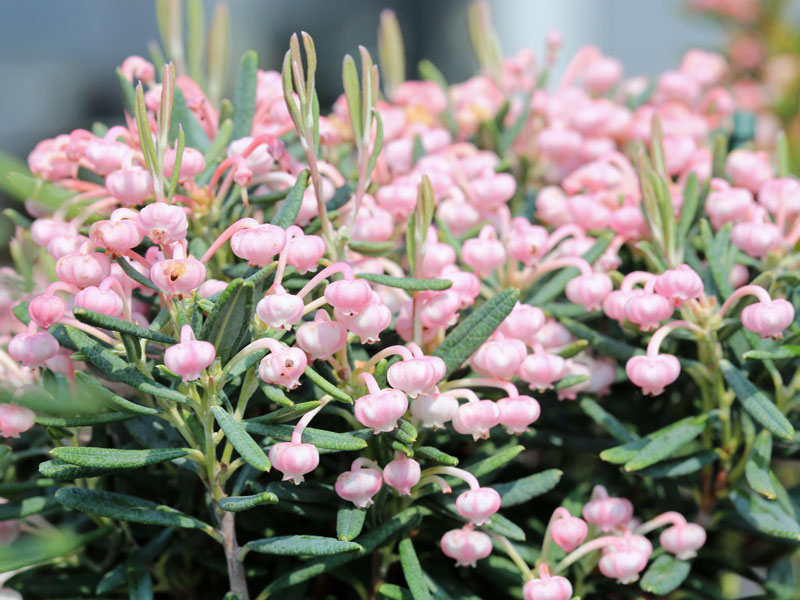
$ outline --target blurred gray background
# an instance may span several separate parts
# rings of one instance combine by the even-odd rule
[[[153,3],[148,0],[42,0],[23,2],[7,0],[0,2],[4,15],[0,22],[0,79],[4,86],[0,100],[0,148],[24,158],[38,140],[79,127],[89,127],[93,121],[119,122],[122,107],[113,71],[128,54],[147,55],[147,43],[158,38]],[[323,106],[328,105],[341,91],[341,60],[345,53],[356,53],[360,43],[375,51],[378,14],[383,7],[391,7],[397,12],[405,38],[410,78],[416,75],[416,63],[423,57],[431,59],[452,83],[472,75],[475,66],[466,31],[466,0],[229,0],[233,28],[230,78],[234,79],[239,55],[248,48],[257,49],[261,68],[278,68],[291,32],[304,29],[314,37],[319,57],[318,86]],[[563,31],[565,43],[561,64],[581,45],[595,43],[606,53],[622,58],[628,74],[651,74],[676,66],[683,51],[692,45],[713,48],[720,44],[720,32],[708,21],[687,15],[683,0],[491,0],[492,14],[506,54],[529,45],[541,56],[546,32],[554,27]]]

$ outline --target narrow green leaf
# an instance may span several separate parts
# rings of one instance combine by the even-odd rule
[[[408,585],[414,600],[429,600],[432,598],[424,577],[421,566],[412,542],[410,538],[406,537],[399,542],[398,550],[401,566],[405,580]]]
[[[522,504],[553,489],[559,482],[563,474],[562,470],[556,469],[550,469],[539,473],[527,476],[508,483],[496,484],[491,485],[502,497],[502,507],[505,508]]]
[[[362,116],[361,93],[357,69],[353,57],[348,54],[344,57],[343,64],[343,87],[348,106],[351,126],[353,129],[354,140],[362,140],[362,129],[361,125],[363,120]]]
[[[762,430],[757,437],[745,468],[745,473],[747,481],[754,490],[768,499],[773,500],[776,498],[776,493],[770,477],[770,466],[772,451],[772,436],[768,430]]]
[[[64,462],[78,466],[93,468],[111,468],[117,470],[142,468],[151,465],[174,460],[182,457],[192,452],[192,450],[183,448],[132,450],[96,447],[84,447],[65,446],[52,449],[50,453],[56,458]]]
[[[216,421],[224,432],[227,439],[248,464],[261,471],[269,471],[271,467],[270,461],[259,445],[257,444],[247,432],[241,422],[221,408],[216,406],[212,408]]]
[[[463,468],[475,476],[479,478],[503,467],[516,458],[525,449],[524,446],[517,444],[513,444],[499,449],[487,458],[464,467]]]
[[[291,189],[286,198],[276,212],[272,220],[272,224],[279,226],[285,229],[292,225],[297,217],[300,209],[306,188],[309,182],[309,171],[306,169],[299,174],[294,185]]]
[[[49,460],[39,463],[39,472],[45,477],[60,481],[69,481],[80,478],[90,478],[102,476],[118,472],[117,468],[83,467],[69,464],[59,460]]]
[[[249,542],[244,546],[253,551],[265,554],[292,556],[326,556],[362,550],[362,546],[358,543],[342,541],[332,538],[307,535],[295,535],[291,536],[278,536]]]
[[[118,318],[112,317],[84,308],[75,307],[72,312],[79,321],[105,329],[127,333],[139,338],[149,339],[159,343],[172,344],[179,343],[174,338],[152,330]]]
[[[759,423],[774,434],[785,439],[793,439],[795,431],[792,425],[768,397],[751,383],[747,376],[728,361],[724,359],[720,363],[724,377],[747,412]]]
[[[281,423],[294,421],[303,415],[320,406],[320,401],[309,401],[294,405],[293,407],[284,407],[262,416],[249,419],[246,422],[261,423]]]
[[[608,412],[595,401],[589,398],[583,398],[579,404],[582,409],[593,421],[604,429],[616,439],[620,442],[625,443],[639,439],[638,435],[631,431],[626,427],[615,417]]]
[[[378,110],[373,108],[372,112],[376,125],[376,133],[371,153],[368,162],[366,171],[368,175],[372,174],[376,165],[379,156],[383,148],[384,138],[384,130],[382,118]]]
[[[230,359],[241,347],[249,329],[249,324],[253,314],[253,283],[242,279],[234,279],[222,293],[215,303],[214,308],[208,316],[199,337],[201,339],[213,343],[216,349],[217,356],[223,364],[227,363]]]
[[[357,278],[365,279],[374,283],[407,290],[442,290],[449,289],[452,285],[452,281],[447,279],[426,279],[407,277],[395,277],[383,274],[365,273],[360,273]]]
[[[120,256],[115,259],[117,263],[127,275],[136,281],[137,283],[157,292],[163,293],[164,291],[153,284],[151,280],[147,278],[137,271],[125,258]]]
[[[702,415],[695,417],[688,417],[649,434],[642,438],[636,439],[621,445],[605,450],[600,454],[600,458],[605,461],[617,464],[627,463],[637,458],[645,447],[653,440],[660,437],[666,438],[670,438],[670,432],[674,430],[682,430],[688,425],[689,427],[688,432],[693,430],[692,424],[696,422],[704,424],[708,417],[707,415]]]
[[[84,390],[110,408],[116,409],[133,414],[141,414],[150,415],[160,413],[160,409],[152,408],[136,404],[125,399],[115,394],[104,386],[94,377],[82,371],[75,371],[74,375],[79,384],[83,386]]]
[[[327,394],[331,395],[334,398],[348,404],[353,404],[353,400],[349,395],[327,380],[321,375],[314,370],[311,366],[307,366],[305,370],[305,375],[318,387]]]
[[[664,462],[641,470],[637,472],[640,476],[653,478],[670,477],[678,477],[688,475],[696,472],[705,466],[714,462],[719,458],[719,454],[713,450],[704,450],[686,457]]]
[[[337,513],[336,526],[336,534],[338,539],[342,541],[351,541],[360,535],[364,525],[366,514],[366,509],[357,508],[349,506],[346,506],[339,509]]]
[[[676,558],[669,554],[661,554],[649,567],[642,577],[640,584],[642,590],[661,596],[669,593],[678,588],[683,582],[689,574],[691,567],[690,563]]]
[[[564,377],[554,384],[553,387],[555,390],[559,390],[564,389],[571,387],[576,386],[589,380],[591,378],[587,375],[576,374],[574,375],[568,375]]]
[[[59,482],[48,478],[41,478],[32,480],[4,483],[0,484],[0,496],[7,496],[36,489],[55,486],[59,485]],[[0,455],[2,455],[2,446],[0,446]],[[10,452],[10,448],[6,447]]]
[[[267,504],[273,504],[279,501],[278,497],[274,494],[270,492],[263,492],[258,494],[247,496],[233,496],[221,499],[218,502],[219,509],[229,512],[239,512],[247,510]]]
[[[395,245],[391,242],[367,242],[352,240],[348,243],[348,247],[354,251],[369,256],[385,256],[394,250]]]
[[[264,489],[273,493],[285,504],[292,503],[303,503],[329,505],[337,502],[339,499],[332,487],[307,481],[300,486],[288,481],[272,481],[266,485]]]
[[[794,358],[800,355],[800,346],[787,344],[771,350],[751,350],[743,354],[743,358],[747,359],[766,360],[772,360]]]
[[[131,81],[125,76],[120,68],[116,68],[116,72],[117,80],[119,85],[123,103],[124,110],[133,118],[135,115],[135,90]]]
[[[688,177],[684,185],[683,197],[684,201],[681,208],[677,231],[677,239],[679,243],[686,243],[691,228],[698,210],[700,197],[699,183],[696,173],[692,172]]]
[[[409,590],[393,584],[382,583],[377,590],[380,598],[386,598],[390,600],[414,600],[414,598]]]
[[[59,505],[54,497],[50,496],[40,496],[27,498],[17,501],[0,504],[0,522],[15,519],[21,519],[39,513]]]
[[[168,527],[192,528],[210,531],[210,526],[173,508],[144,499],[128,495],[102,491],[71,487],[59,489],[56,493],[56,500],[67,508],[87,513],[119,520]]]
[[[447,376],[459,368],[497,328],[512,310],[519,298],[519,290],[509,287],[487,301],[474,311],[450,332],[433,354],[444,360],[447,367]]]
[[[141,562],[140,560],[134,558],[128,562],[126,570],[126,577],[128,586],[129,600],[153,600],[153,587],[149,572]]]
[[[445,453],[435,447],[429,446],[421,446],[415,449],[415,456],[424,460],[448,466],[457,466],[459,462],[458,458]]]
[[[257,55],[253,50],[245,52],[242,58],[234,92],[233,103],[234,109],[232,139],[238,139],[250,135],[251,132],[256,100],[258,61]]]
[[[123,421],[137,417],[136,414],[121,412],[114,412],[95,415],[76,417],[60,417],[38,416],[34,419],[37,424],[49,427],[77,427],[92,426]]]
[[[730,495],[730,499],[741,516],[753,527],[759,531],[772,536],[788,539],[795,541],[800,541],[800,524],[783,510],[777,501],[768,500],[758,495],[735,489]]]
[[[114,528],[110,526],[97,529],[87,534],[77,535],[70,533],[60,533],[44,536],[29,536],[12,545],[0,547],[0,562],[3,566],[5,572],[12,572],[36,564],[45,563],[59,557],[69,555],[86,545],[111,533]]]
[[[669,457],[678,450],[701,434],[705,430],[708,418],[705,414],[698,417],[685,419],[650,435],[648,443],[631,459],[625,463],[624,468],[628,472],[639,470],[659,462]]]
[[[610,356],[619,360],[627,360],[636,354],[642,354],[643,350],[626,343],[605,335],[593,329],[582,323],[570,318],[565,317],[560,320],[563,325],[574,335],[579,338],[587,340],[590,346],[602,355]]]
[[[205,75],[203,64],[205,45],[205,15],[204,4],[202,0],[189,0],[186,4],[187,38],[187,63],[189,75],[201,88],[205,89]]]
[[[311,428],[306,428],[303,433],[303,442],[311,443],[321,449],[341,451],[351,451],[360,450],[368,446],[366,440],[350,434],[333,432]],[[268,436],[278,441],[290,441],[294,427],[290,425],[244,422],[245,428],[251,434]]]
[[[170,124],[169,141],[177,139],[179,126],[183,129],[185,137],[185,142],[187,146],[194,148],[204,153],[209,149],[211,142],[207,134],[192,112],[188,108],[185,97],[180,87],[176,86],[174,90],[173,106]]]

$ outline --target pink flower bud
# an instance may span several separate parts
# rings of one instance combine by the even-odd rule
[[[763,184],[758,193],[758,202],[768,210],[772,214],[777,215],[782,207],[787,215],[793,215],[800,212],[800,181],[790,178],[780,178],[767,181]]]
[[[153,194],[153,182],[150,173],[146,170],[140,167],[132,167],[130,168],[117,170],[109,174],[106,178],[105,184],[109,194],[120,201],[123,206],[134,206],[143,204],[148,197]]]
[[[112,214],[110,219],[98,221],[92,224],[90,228],[90,240],[94,244],[116,253],[120,253],[137,246],[143,241],[143,234],[134,218],[119,218],[119,211],[129,212],[129,209],[119,209]]]
[[[385,482],[390,486],[396,490],[399,495],[410,495],[411,489],[419,482],[421,475],[421,470],[420,465],[416,460],[408,458],[405,454],[398,453],[398,457],[386,465],[383,470],[383,477]]]
[[[155,79],[156,75],[154,65],[140,56],[133,55],[126,58],[121,64],[120,69],[127,80],[138,79],[145,83],[152,83]]]
[[[458,400],[452,396],[447,394],[433,393],[435,394],[422,394],[416,397],[411,403],[411,414],[413,418],[419,420],[422,426],[434,429],[441,429],[445,427],[445,424],[453,419],[458,410],[459,406]]]
[[[179,181],[186,181],[191,179],[203,172],[206,167],[205,160],[201,152],[188,146],[184,148],[181,160],[179,177]],[[167,148],[164,157],[164,173],[168,179],[172,177],[175,165],[176,157],[176,149],[171,148]]]
[[[452,423],[455,430],[459,433],[466,435],[472,435],[474,440],[489,438],[490,429],[500,423],[501,414],[498,404],[490,400],[478,400],[461,404],[452,419]]]
[[[754,203],[752,194],[749,190],[740,188],[728,188],[710,192],[707,197],[705,208],[711,221],[712,226],[717,229],[730,222],[734,223],[740,221],[745,220]]]
[[[299,379],[303,374],[307,365],[307,359],[305,353],[299,348],[286,348],[280,351],[270,353],[261,360],[259,367],[259,376],[266,383],[283,386],[289,389],[293,389],[299,385]]]
[[[202,298],[208,298],[224,291],[227,287],[227,282],[215,279],[208,279],[199,286],[197,290],[198,295]]]
[[[519,377],[528,383],[531,389],[539,389],[540,391],[552,387],[552,384],[562,378],[566,370],[566,363],[564,359],[557,355],[544,352],[529,354],[522,362],[519,367],[517,373]]]
[[[695,523],[684,523],[673,525],[662,532],[659,539],[663,548],[672,553],[680,560],[687,560],[696,556],[696,552],[705,544],[706,538],[706,533],[703,527]]]
[[[303,443],[282,442],[271,446],[269,453],[269,459],[273,467],[283,474],[283,481],[293,481],[296,485],[302,483],[305,475],[316,469],[319,463],[319,452],[313,444]]]
[[[728,68],[725,58],[720,54],[704,51],[700,49],[691,49],[684,55],[680,68],[683,73],[692,78],[699,84],[704,87],[713,85],[721,80],[725,75]]]
[[[770,337],[777,338],[782,337],[782,331],[791,325],[794,319],[795,313],[793,305],[784,299],[776,299],[769,302],[757,302],[744,308],[741,314],[741,320],[744,327],[749,330],[760,335],[764,338]]]
[[[357,508],[365,508],[373,503],[372,497],[380,491],[383,483],[383,478],[380,470],[371,466],[362,466],[363,459],[356,459],[351,466],[351,470],[340,474],[335,483],[336,493],[343,499],[352,502]]]
[[[426,247],[419,270],[419,277],[428,278],[437,278],[445,267],[455,264],[456,260],[456,253],[453,247],[448,244],[434,241],[429,240]]]
[[[116,141],[96,138],[89,141],[86,145],[83,154],[84,158],[92,165],[92,170],[96,173],[102,176],[106,176],[116,170],[120,169],[125,158],[131,151],[127,145]]]
[[[509,235],[506,245],[506,249],[510,257],[515,260],[519,261],[528,266],[532,265],[539,257],[541,251],[546,247],[548,239],[548,233],[545,228],[537,225],[531,225],[525,220],[522,225],[517,225],[518,221],[514,218],[514,226]]]
[[[659,354],[655,356],[635,356],[629,359],[626,365],[626,372],[631,381],[642,389],[643,394],[656,396],[663,393],[665,387],[675,381],[680,373],[680,363],[675,356],[667,354]]]
[[[532,340],[535,334],[541,329],[544,324],[546,319],[544,313],[540,308],[526,304],[522,304],[518,302],[512,311],[501,324],[498,328],[498,331],[507,338],[513,338],[525,342]]]
[[[324,240],[320,236],[312,235],[303,235],[294,237],[288,241],[287,260],[288,264],[295,267],[300,274],[316,270],[318,261],[325,253],[326,249]]]
[[[270,263],[274,257],[282,251],[286,243],[286,237],[285,230],[280,227],[270,224],[263,224],[255,227],[239,230],[231,236],[230,241],[231,249],[235,255],[248,261],[251,266],[263,267]]]
[[[610,215],[609,222],[610,227],[618,234],[630,240],[637,240],[647,235],[649,228],[640,207],[636,206],[622,206],[616,210]]]
[[[572,597],[573,589],[571,583],[564,576],[550,576],[547,572],[541,574],[542,569],[540,568],[540,578],[527,581],[523,587],[523,596],[524,600],[570,600]]]
[[[304,301],[296,295],[287,294],[283,286],[277,285],[272,288],[270,293],[259,301],[256,308],[256,315],[271,328],[289,330],[303,319]]]
[[[362,396],[355,401],[355,415],[357,420],[366,427],[372,428],[375,434],[391,431],[397,428],[397,422],[405,413],[408,408],[408,398],[402,391],[387,389],[380,390],[376,384],[370,385],[369,394]]]
[[[113,291],[94,286],[88,286],[75,295],[74,302],[75,306],[113,317],[118,317],[122,315],[123,307],[123,302],[119,295]]]
[[[332,321],[326,311],[320,309],[315,315],[314,321],[304,323],[298,327],[296,335],[296,343],[306,353],[312,361],[320,359],[327,360],[346,345],[347,337],[347,332],[344,325],[337,321]]]
[[[74,225],[70,223],[54,219],[44,218],[38,218],[32,224],[30,230],[31,238],[35,244],[42,247],[46,247],[51,240],[58,237],[72,237],[78,234]]]
[[[451,530],[444,534],[441,540],[440,545],[443,553],[450,558],[456,559],[456,566],[475,567],[478,560],[485,558],[491,554],[493,548],[491,539],[487,534],[475,530],[472,526],[467,524],[460,529]]]
[[[368,306],[372,299],[372,290],[367,282],[361,279],[356,280],[350,279],[343,279],[331,283],[325,288],[324,295],[326,300],[330,305],[348,315],[356,314]]]
[[[481,488],[467,490],[459,495],[456,500],[456,509],[460,515],[470,520],[470,525],[479,526],[485,524],[500,508],[502,500],[500,494],[492,488],[486,487],[479,487]]]
[[[678,102],[690,106],[694,105],[698,100],[701,90],[697,82],[693,79],[678,71],[668,71],[661,74],[658,81],[658,95],[668,102]]]
[[[774,176],[768,153],[763,151],[751,151],[740,148],[732,151],[727,158],[725,168],[726,173],[730,178],[734,186],[743,187],[753,192],[758,192],[762,185]]]
[[[393,388],[402,390],[410,397],[414,398],[420,394],[432,390],[439,381],[445,376],[446,368],[444,361],[438,357],[431,356],[402,360],[391,365],[387,372],[387,381]]]
[[[622,79],[623,73],[623,67],[621,62],[614,58],[602,56],[590,63],[586,68],[582,76],[582,80],[587,89],[595,94],[602,94],[608,91]]]
[[[552,350],[565,346],[576,340],[573,335],[562,324],[555,320],[549,318],[539,331],[535,334],[532,346],[535,347],[536,342],[540,343],[545,349]]]
[[[49,359],[56,355],[59,349],[58,341],[50,334],[43,331],[30,333],[28,332],[18,334],[12,338],[8,345],[8,352],[10,356],[24,365],[33,368],[41,366]]]
[[[425,291],[419,292],[417,298],[421,301],[420,318],[424,327],[435,329],[441,327],[448,327],[457,321],[458,311],[461,306],[461,298],[459,294],[448,289],[443,291]]]
[[[392,312],[383,302],[378,294],[373,292],[372,301],[356,315],[349,315],[337,308],[334,309],[334,314],[337,320],[342,322],[348,330],[359,337],[362,343],[373,343],[379,341],[379,334],[390,326],[392,318]]]
[[[461,236],[482,221],[480,211],[459,196],[458,197],[445,199],[438,204],[437,211],[438,216],[450,229],[454,235]]]
[[[448,267],[440,274],[442,278],[451,280],[453,284],[449,290],[458,293],[461,300],[461,308],[471,306],[480,293],[480,279],[474,274],[466,271],[462,271],[455,267]]]
[[[381,242],[390,240],[394,231],[394,220],[392,214],[376,205],[374,206],[363,206],[359,212],[352,233],[352,239],[357,241],[374,242]]]
[[[275,159],[270,152],[270,148],[265,142],[259,145],[244,159],[248,166],[254,176],[263,176],[270,172],[275,162]],[[228,147],[228,156],[230,157],[242,154],[246,150],[252,145],[254,138],[248,136],[232,141]]]
[[[600,571],[607,577],[615,579],[622,584],[632,583],[638,579],[639,575],[646,567],[649,555],[637,549],[634,545],[621,543],[619,548],[604,554],[601,558],[599,564]]]
[[[106,255],[101,253],[93,253],[73,252],[58,259],[55,266],[56,275],[60,280],[77,286],[81,288],[100,284],[110,273],[111,266],[110,261]]]
[[[161,202],[155,202],[144,207],[139,213],[137,219],[137,224],[142,233],[148,237],[155,243],[163,246],[183,240],[186,236],[188,228],[188,223],[185,211],[182,207]]]
[[[746,221],[736,224],[733,228],[731,234],[731,240],[737,247],[749,255],[758,258],[765,258],[768,253],[780,247],[783,241],[783,234],[779,227],[772,223],[764,222]]]
[[[513,176],[507,173],[495,173],[470,181],[469,184],[469,196],[470,202],[482,211],[491,211],[505,205],[513,196],[516,190],[516,182]]]
[[[601,486],[596,486],[593,492],[591,500],[584,505],[582,513],[584,518],[587,522],[598,526],[601,531],[606,532],[612,531],[619,525],[628,522],[631,518],[633,514],[633,506],[631,502],[624,498],[614,497],[610,497],[605,489]]]
[[[502,243],[497,239],[495,229],[490,225],[486,225],[481,231],[478,238],[472,238],[463,243],[462,256],[463,261],[481,277],[487,277],[497,268],[503,265],[506,260],[506,254]]]
[[[571,516],[564,510],[565,514],[553,521],[551,525],[551,533],[553,541],[566,552],[569,553],[583,543],[588,533],[588,527],[585,521],[577,517]]]
[[[58,296],[47,294],[43,294],[31,300],[28,306],[28,313],[34,323],[43,329],[48,329],[53,324],[57,322],[63,317],[66,308],[64,303]]]
[[[604,273],[587,273],[576,277],[567,283],[565,291],[567,298],[572,302],[584,306],[586,310],[596,310],[600,308],[603,300],[613,289],[613,285],[608,275]]]
[[[206,269],[203,263],[193,258],[184,258],[164,260],[153,265],[150,271],[150,278],[156,286],[172,295],[190,296],[194,290],[204,282],[206,274]]]
[[[477,372],[488,376],[507,380],[511,380],[525,358],[527,353],[524,342],[514,338],[506,339],[496,333],[492,338],[482,344],[470,359],[470,363]]]
[[[78,251],[83,244],[89,239],[81,235],[76,235],[74,236],[58,236],[51,239],[46,245],[47,252],[56,260],[57,260],[67,255]]]
[[[681,306],[686,300],[701,297],[704,291],[704,287],[703,282],[699,275],[688,265],[683,264],[674,269],[667,270],[656,278],[654,288],[657,293],[670,299],[677,306]]]
[[[603,301],[602,307],[603,311],[609,318],[622,322],[627,316],[626,308],[629,301],[635,296],[645,293],[640,289],[627,291],[623,290],[615,290],[609,293]]]
[[[673,303],[667,298],[657,293],[650,293],[644,292],[637,294],[632,294],[627,301],[625,308],[625,314],[628,320],[640,326],[642,331],[649,331],[657,327],[663,321],[671,317],[674,311]]]
[[[25,407],[13,404],[0,404],[0,437],[11,438],[19,438],[20,434],[32,428],[34,424],[35,416],[34,412]]]
[[[535,422],[539,418],[541,411],[539,404],[536,399],[525,395],[503,398],[497,401],[500,414],[499,424],[505,426],[509,433],[519,435],[528,431],[529,426]]]
[[[214,361],[216,354],[214,345],[209,342],[196,340],[193,330],[190,325],[183,325],[181,332],[181,342],[167,348],[164,354],[164,362],[168,369],[181,376],[184,382],[195,380],[199,378],[204,370]]]

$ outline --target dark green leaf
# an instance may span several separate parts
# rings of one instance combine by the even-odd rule
[[[353,400],[350,396],[335,385],[327,380],[321,375],[314,370],[311,366],[307,366],[305,370],[305,375],[318,387],[324,392],[336,399],[349,404],[353,404]]]
[[[344,451],[355,451],[367,447],[367,442],[363,439],[350,434],[333,432],[311,428],[306,428],[303,433],[302,441],[313,444],[321,449]],[[290,441],[294,427],[290,425],[269,424],[249,422],[244,422],[245,428],[251,434],[268,436],[278,441]]]
[[[614,464],[620,464],[627,463],[636,459],[645,447],[653,440],[659,437],[670,438],[669,434],[673,429],[682,430],[685,426],[690,425],[689,432],[693,429],[690,424],[699,421],[703,423],[708,419],[707,415],[701,415],[697,417],[688,417],[636,440],[605,450],[600,455],[601,459]]]
[[[746,464],[745,473],[747,481],[752,488],[760,494],[771,500],[776,499],[776,492],[770,477],[770,466],[772,451],[772,436],[768,430],[762,430],[756,438],[752,451]]]
[[[421,566],[412,542],[410,538],[406,537],[399,542],[398,549],[401,565],[404,577],[408,585],[414,600],[430,600],[431,596],[430,592],[425,581]]]
[[[309,401],[294,405],[293,407],[284,407],[262,416],[250,419],[246,422],[271,424],[269,423],[282,423],[296,420],[303,415],[320,406],[320,401]]]
[[[258,58],[256,53],[251,50],[243,54],[234,92],[233,103],[234,111],[232,116],[233,124],[232,139],[238,139],[250,135],[252,127],[256,101]]]
[[[643,590],[659,596],[666,595],[679,587],[689,574],[691,567],[690,563],[680,560],[669,554],[661,554],[649,567],[642,577],[640,585]]]
[[[377,590],[380,598],[386,598],[390,600],[415,600],[411,593],[411,592],[406,589],[396,585],[383,583],[381,584]]]
[[[227,363],[240,348],[247,334],[253,311],[253,294],[254,284],[240,279],[234,279],[221,294],[207,318],[199,338],[214,344],[217,356],[223,364]]]
[[[336,529],[337,539],[344,541],[350,541],[356,538],[362,531],[366,515],[366,509],[357,508],[348,506],[339,509],[337,513]]]
[[[128,450],[111,448],[63,446],[51,450],[51,454],[56,458],[64,462],[81,467],[98,468],[108,468],[117,470],[141,468],[147,466],[177,459],[189,454],[193,450],[180,448],[166,449]]]
[[[746,359],[770,360],[794,358],[800,355],[800,346],[787,344],[770,350],[751,350],[742,355]]]
[[[192,112],[188,108],[185,97],[180,87],[175,86],[174,93],[172,114],[170,124],[169,140],[175,140],[177,137],[179,124],[184,130],[186,145],[196,149],[204,153],[208,150],[211,143],[207,134]]]
[[[670,477],[679,477],[694,473],[707,465],[711,464],[719,458],[719,454],[712,450],[706,450],[690,455],[686,457],[664,462],[644,469],[637,472],[640,476],[653,478]]]
[[[306,169],[299,174],[294,185],[289,192],[286,198],[276,212],[272,220],[272,224],[279,226],[285,229],[292,225],[297,217],[303,200],[305,190],[308,185],[309,179],[309,171]]]
[[[138,417],[134,414],[119,412],[107,413],[82,417],[60,417],[38,416],[34,419],[36,423],[48,427],[75,427],[92,426],[123,421]]]
[[[281,536],[251,541],[244,546],[253,551],[266,554],[293,556],[326,556],[362,550],[362,546],[354,542],[341,541],[333,538],[305,535],[296,535],[292,536]]]
[[[383,256],[394,250],[395,245],[391,242],[368,242],[351,240],[348,244],[348,247],[354,251],[369,256]]]
[[[580,401],[579,405],[590,418],[620,442],[625,443],[639,439],[638,435],[632,432],[626,427],[615,417],[609,413],[596,402],[589,398],[585,398]]]
[[[55,498],[51,496],[40,496],[27,498],[17,501],[0,504],[0,522],[15,519],[21,519],[45,511],[58,505]]]
[[[279,500],[277,496],[270,492],[263,492],[258,494],[247,496],[234,496],[223,498],[218,501],[219,508],[228,512],[238,512],[247,510],[267,504],[277,503]]]
[[[144,414],[151,415],[160,412],[160,409],[152,408],[139,405],[129,401],[115,394],[104,386],[94,377],[82,371],[75,371],[75,377],[78,382],[83,385],[86,391],[109,407],[133,414]]]
[[[87,467],[76,466],[59,460],[48,460],[40,463],[38,467],[40,473],[46,477],[61,481],[68,481],[80,478],[92,478],[110,474],[119,471],[115,468]]]
[[[255,442],[245,429],[242,423],[223,409],[216,406],[212,408],[216,421],[224,432],[227,439],[248,464],[261,471],[269,471],[271,467],[270,461],[259,445]]]
[[[415,449],[415,456],[424,460],[450,466],[457,466],[459,463],[459,459],[443,452],[436,448],[429,446],[422,446]]]
[[[590,346],[599,353],[605,356],[610,356],[619,360],[625,361],[635,354],[642,354],[643,351],[626,343],[600,333],[584,324],[569,318],[562,318],[561,322],[572,334],[579,338],[587,340]]]
[[[0,547],[0,562],[3,566],[5,572],[10,572],[32,565],[49,561],[59,557],[68,555],[97,539],[107,536],[113,531],[113,527],[104,527],[82,535],[76,535],[69,533],[61,533],[45,536],[29,536],[25,539],[12,545]]]
[[[632,458],[625,463],[624,467],[625,471],[636,471],[652,465],[672,456],[678,450],[701,434],[705,430],[708,419],[708,415],[701,415],[697,417],[690,417],[653,433],[648,436],[648,443]]]
[[[129,277],[141,285],[157,292],[164,293],[164,291],[157,287],[151,280],[140,273],[123,257],[117,257],[115,261]]]
[[[374,283],[407,290],[444,290],[452,287],[452,281],[445,279],[426,279],[407,277],[395,277],[383,274],[365,273],[360,273],[357,278],[365,279]]]
[[[553,489],[559,482],[563,474],[562,470],[556,469],[551,469],[538,473],[524,477],[511,482],[491,485],[502,497],[502,507],[506,508],[512,506],[522,504]]]
[[[794,518],[785,512],[777,501],[768,500],[756,494],[735,490],[729,496],[739,514],[754,528],[766,534],[795,541],[800,541],[800,526]]]
[[[736,368],[728,361],[724,359],[720,362],[724,377],[747,412],[758,422],[774,434],[785,439],[793,439],[795,431],[792,425],[769,398],[754,385],[743,372]]]
[[[152,600],[153,596],[153,587],[149,572],[139,560],[134,559],[129,561],[126,570],[126,575],[128,586],[129,600]]]
[[[448,375],[460,367],[497,328],[512,310],[519,298],[519,290],[511,288],[504,290],[486,302],[474,311],[450,332],[433,354],[445,360]]]

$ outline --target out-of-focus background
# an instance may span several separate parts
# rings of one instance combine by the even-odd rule
[[[146,0],[38,0],[34,2],[7,2],[0,23],[0,79],[4,88],[0,98],[0,148],[24,158],[38,140],[80,127],[87,128],[96,120],[112,123],[121,120],[121,103],[113,69],[127,56],[137,53],[147,57],[147,43],[158,38],[154,4]],[[261,69],[278,68],[292,32],[303,29],[314,36],[319,57],[318,86],[323,106],[329,105],[341,91],[341,61],[344,54],[357,52],[357,44],[366,45],[375,54],[379,10],[389,7],[396,11],[402,27],[408,56],[409,77],[416,76],[416,64],[422,57],[431,59],[452,83],[469,77],[476,69],[467,33],[465,0],[234,0],[230,2],[232,38],[231,79],[235,77],[239,57],[248,47],[258,51]],[[655,74],[678,65],[682,53],[691,46],[718,48],[721,43],[720,31],[709,22],[689,15],[684,0],[491,0],[492,16],[506,54],[529,45],[542,56],[546,33],[554,27],[563,33],[565,43],[560,62],[562,68],[577,48],[588,43],[597,44],[605,53],[623,60],[627,74]],[[212,0],[206,2],[210,14]]]

